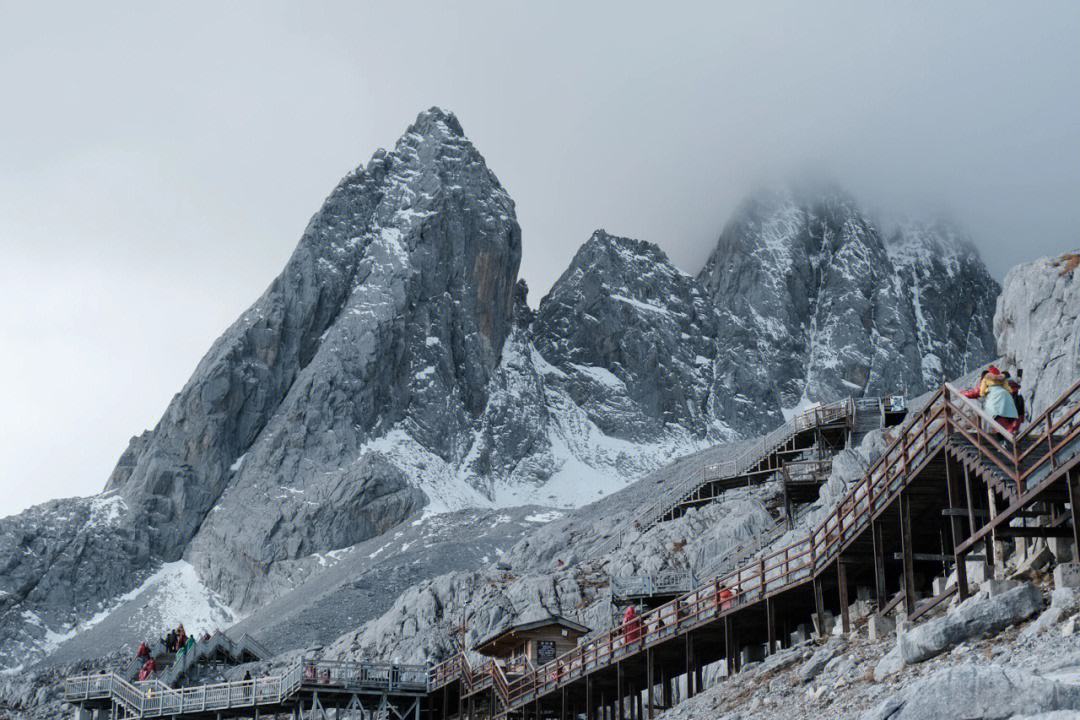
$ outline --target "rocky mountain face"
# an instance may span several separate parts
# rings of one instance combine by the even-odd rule
[[[807,195],[792,189],[760,193],[745,202],[725,228],[699,277],[718,311],[718,345],[713,400],[734,426],[763,431],[779,422],[783,414],[806,404],[850,396],[920,393],[992,357],[994,345],[990,311],[1000,290],[969,243],[946,224],[905,225],[887,238],[849,196],[834,189]]]
[[[263,606],[297,610],[290,593],[319,592],[320,626],[295,633],[296,642],[326,640],[369,616],[337,612],[366,591],[330,574],[332,566],[401,588],[506,552],[540,511],[482,518],[498,530],[459,551],[446,538],[431,540],[419,515],[522,506],[581,507],[664,465],[663,483],[691,470],[671,459],[772,427],[799,404],[868,393],[920,392],[992,355],[989,314],[998,290],[972,249],[943,225],[910,226],[886,239],[850,198],[834,192],[807,198],[784,191],[753,196],[725,229],[706,267],[695,278],[674,267],[658,246],[596,231],[533,312],[517,275],[522,241],[512,201],[452,114],[436,109],[422,113],[395,146],[344,177],[311,220],[284,271],[211,348],[155,428],[131,440],[101,496],[49,503],[0,522],[0,666],[9,667],[41,657],[114,613],[126,614],[164,569],[175,572],[209,607],[255,615],[272,626]],[[410,558],[408,574],[376,566],[371,542],[383,546],[388,532],[406,538],[386,551]],[[558,608],[592,596],[586,573],[581,597],[545,575],[539,582],[560,595]],[[766,516],[748,505],[728,529],[735,537]],[[572,543],[550,550],[550,560],[569,564],[576,551]],[[594,516],[582,539],[613,520]],[[348,550],[356,558],[344,564],[325,559]],[[142,626],[132,622],[100,625],[104,629]],[[972,315],[958,318],[956,302]]]
[[[649,443],[672,427],[680,427],[700,438],[715,430],[728,430],[709,408],[709,389],[716,336],[716,316],[700,286],[672,264],[657,245],[609,235],[600,229],[583,245],[540,306],[533,329],[536,347],[542,357],[561,371],[549,382],[563,390],[606,435]]]
[[[488,383],[500,363],[503,345],[513,326],[514,290],[520,256],[520,234],[511,200],[451,114],[435,109],[422,114],[390,152],[382,151],[341,181],[309,224],[283,272],[245,314],[217,340],[154,429],[134,439],[109,480],[106,497],[39,508],[0,523],[0,555],[5,569],[0,584],[0,642],[14,664],[21,648],[41,647],[147,577],[156,564],[186,558],[223,601],[241,609],[271,594],[269,571],[275,563],[351,545],[382,533],[420,510],[439,491],[392,459],[386,438],[402,435],[434,457],[450,462],[463,457],[488,399]],[[109,502],[114,510],[107,533],[93,519],[95,504]]]
[[[1057,257],[1045,258],[1013,268],[1006,276],[1002,295],[998,301],[994,324],[1000,351],[1009,365],[1024,370],[1023,387],[1029,414],[1034,418],[1080,377],[1080,283],[1080,250]]]

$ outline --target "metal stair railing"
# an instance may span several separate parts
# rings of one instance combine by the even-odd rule
[[[697,585],[697,578],[692,570],[676,570],[656,574],[615,577],[611,578],[612,595],[617,598],[646,597],[658,595],[670,595],[688,591]]]
[[[260,660],[268,659],[273,656],[273,652],[249,634],[244,633],[236,643],[239,647],[241,651],[245,650]]]
[[[216,631],[209,640],[200,643],[191,638],[182,650],[177,655],[173,663],[159,675],[159,679],[169,686],[173,685],[200,660],[211,655],[219,650],[223,650],[231,657],[241,660],[245,651],[261,660],[272,657],[272,653],[248,634],[244,634],[239,641],[235,641],[222,631]]]
[[[127,664],[118,669],[117,674],[126,680],[130,680],[134,679],[145,663],[146,659],[136,656],[130,660]],[[150,649],[150,658],[156,658],[165,652],[165,646],[159,639]]]
[[[637,533],[646,531],[680,502],[706,483],[717,480],[741,475],[757,465],[799,433],[845,418],[853,418],[857,405],[853,397],[806,410],[796,415],[744,450],[734,459],[705,466],[702,471],[693,473],[664,492],[637,515],[630,523]],[[594,556],[604,555],[622,543],[627,531],[623,530],[595,546],[592,552]],[[884,400],[880,398],[863,398],[860,402],[881,406]]]
[[[253,679],[173,689],[156,680],[134,685],[114,674],[79,676],[66,679],[64,683],[65,701],[74,702],[110,697],[113,702],[122,705],[129,714],[145,717],[156,717],[189,713],[207,713],[230,708],[264,705],[279,705],[298,692],[307,679],[314,685],[325,684],[348,689],[376,689],[388,692],[423,693],[428,690],[428,669],[422,666],[387,663],[364,663],[304,660],[295,662],[284,674]]]

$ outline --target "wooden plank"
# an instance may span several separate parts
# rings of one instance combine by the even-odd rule
[[[1035,487],[1027,489],[1024,494],[1014,500],[999,514],[995,516],[987,523],[966,539],[959,549],[963,552],[969,549],[977,543],[987,539],[999,526],[1012,519],[1014,513],[1035,501],[1037,497],[1043,494],[1046,489],[1063,478],[1065,474],[1060,467],[1058,471],[1049,475]],[[1076,455],[1064,467],[1066,471],[1075,469],[1080,462],[1080,455]]]
[[[922,603],[909,617],[909,621],[914,621],[939,605],[940,603],[949,598],[957,592],[957,586],[949,586],[943,593],[929,600]]]
[[[998,537],[1043,538],[1074,538],[1073,528],[1064,526],[1053,527],[1047,526],[1037,526],[1015,527],[1007,526],[998,529],[996,533]]]
[[[941,515],[947,517],[953,517],[966,518],[970,516],[985,518],[989,518],[989,513],[980,509],[975,510],[974,508],[970,514],[968,508],[957,507],[959,508],[945,508],[941,510]]]
[[[915,562],[932,562],[937,563],[952,562],[955,557],[951,554],[919,553],[911,553],[911,559]],[[904,560],[904,553],[893,553],[893,560]]]

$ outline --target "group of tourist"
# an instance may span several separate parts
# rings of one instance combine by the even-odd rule
[[[168,632],[165,636],[160,639],[167,652],[175,653],[180,651],[187,643],[188,637],[185,629],[183,623],[180,623],[177,628]]]
[[[994,365],[990,365],[981,375],[977,387],[965,391],[964,395],[971,399],[981,399],[984,411],[1008,432],[1014,434],[1018,432],[1025,417],[1026,410],[1024,397],[1021,392],[1020,377],[1022,373],[1018,372],[1018,377],[1013,378],[1008,371],[1002,371]]]
[[[194,643],[194,639],[188,636],[182,622],[177,628],[170,630],[159,639],[159,644],[165,653],[177,653],[184,649],[190,642]],[[157,663],[152,651],[147,642],[142,641],[137,648],[136,657],[143,662],[137,677],[137,681],[144,681],[152,678],[157,671]],[[209,633],[203,633],[202,642],[210,639]]]

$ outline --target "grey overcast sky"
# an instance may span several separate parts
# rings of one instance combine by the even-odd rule
[[[888,212],[948,212],[972,231],[992,272],[1000,278],[1011,264],[1080,246],[1080,3],[1074,2],[613,2],[188,2],[0,2],[0,399],[0,517],[49,498],[98,492],[130,436],[152,426],[216,336],[258,295],[281,268],[307,221],[337,180],[380,146],[390,146],[419,111],[435,104],[454,111],[517,203],[524,241],[523,271],[535,304],[595,227],[656,242],[686,271],[697,271],[733,207],[752,188],[798,173],[827,174],[870,205]]]

